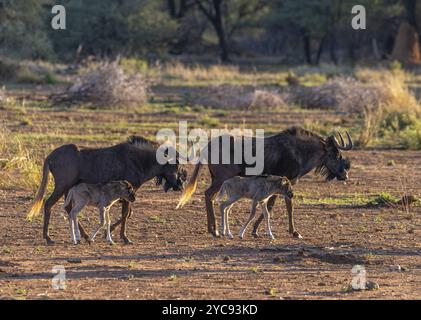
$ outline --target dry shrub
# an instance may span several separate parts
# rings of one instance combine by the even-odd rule
[[[26,150],[17,137],[4,127],[0,127],[0,174],[2,178],[0,180],[0,188],[6,189],[35,191],[38,185],[41,173],[41,167],[36,162],[30,150]]]
[[[408,88],[401,77],[385,71],[381,76],[376,73],[376,79],[367,84],[361,82],[354,79],[341,77],[330,80],[321,86],[311,87],[296,87],[291,89],[287,96],[287,101],[301,106],[305,108],[332,109],[347,112],[356,112],[361,113],[373,106],[376,108],[380,105],[388,111],[409,111],[418,113],[421,111],[420,106],[413,94]]]
[[[145,104],[147,102],[148,86],[146,81],[139,73],[128,75],[116,62],[110,63],[102,63],[92,70],[79,77],[75,83],[64,92],[51,97],[54,102],[65,102],[70,104],[77,103],[85,103],[99,107],[112,107],[117,108],[123,106],[128,107]]]
[[[245,110],[251,110],[255,109],[260,110],[281,108],[285,108],[286,104],[281,96],[276,91],[272,91],[260,89],[249,89],[242,86],[222,85],[209,87],[204,93],[193,97],[190,103],[213,108],[230,109],[235,108]]]

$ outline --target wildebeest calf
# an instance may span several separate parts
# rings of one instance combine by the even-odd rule
[[[274,239],[270,225],[270,214],[267,207],[267,202],[272,195],[277,194],[291,199],[293,195],[291,184],[289,180],[285,177],[270,175],[260,175],[262,176],[246,177],[234,177],[227,180],[223,183],[219,194],[216,200],[220,201],[226,192],[228,199],[220,204],[221,216],[221,234],[232,239],[233,237],[229,229],[228,216],[233,204],[242,198],[253,199],[252,209],[251,213],[247,221],[242,228],[239,235],[242,240],[246,229],[249,224],[256,215],[256,208],[258,203],[262,208],[266,224],[266,228],[268,235],[271,239]]]
[[[107,241],[111,244],[113,244],[110,229],[110,215],[109,211],[113,204],[114,204],[121,199],[131,202],[135,201],[135,192],[131,184],[126,181],[113,181],[105,184],[91,184],[81,183],[70,189],[65,200],[64,208],[65,208],[71,205],[72,209],[70,213],[70,220],[71,237],[74,244],[77,244],[80,240],[80,233],[77,218],[78,213],[86,206],[94,206],[98,208],[100,212],[100,224],[99,226],[89,239],[89,242],[93,241],[97,233],[106,225],[107,237]]]

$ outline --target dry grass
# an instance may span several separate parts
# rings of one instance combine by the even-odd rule
[[[93,105],[99,107],[114,108],[129,107],[142,105],[147,102],[148,88],[147,83],[141,74],[137,73],[128,75],[115,61],[111,63],[102,63],[98,65],[92,70],[88,71],[77,79],[75,83],[64,92],[60,94],[52,96],[52,100],[56,102],[62,102],[72,104],[76,104],[83,103]]]
[[[208,66],[198,65],[188,66],[179,62],[166,64],[164,65],[161,71],[163,80],[166,85],[170,85],[176,83],[185,85],[212,84],[216,85],[223,84],[244,84],[253,85],[260,84],[277,83],[282,80],[285,74],[277,72],[272,72],[251,70],[247,71],[240,70],[239,66],[221,65],[214,65]]]
[[[340,77],[330,80],[320,86],[310,87],[301,86],[292,88],[288,94],[288,102],[300,105],[305,108],[334,109],[346,112],[362,112],[371,106],[377,107],[380,103],[388,112],[395,111],[421,113],[420,105],[412,92],[406,87],[404,76],[388,71],[370,71],[366,69],[357,72],[357,79],[365,79],[364,81]]]
[[[2,106],[2,104],[6,101],[7,97],[6,90],[4,87],[0,87],[0,106]]]
[[[221,85],[217,86],[211,86],[203,93],[192,97],[190,103],[207,107],[223,109],[257,110],[271,110],[281,108],[286,108],[287,106],[279,93],[275,91],[271,91],[260,89],[247,88],[243,86]]]
[[[5,128],[0,128],[0,173],[2,178],[0,180],[0,188],[4,189],[23,190],[30,190],[35,192],[38,186],[41,173],[41,167],[37,164],[30,151],[25,148],[22,144],[10,131]]]

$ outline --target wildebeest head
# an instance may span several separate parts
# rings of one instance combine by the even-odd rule
[[[325,141],[325,150],[326,152],[321,164],[316,171],[319,172],[326,177],[326,180],[332,180],[335,178],[338,180],[348,180],[348,172],[350,168],[350,163],[349,159],[343,157],[341,151],[347,151],[353,149],[353,143],[350,134],[346,132],[348,140],[348,144],[346,146],[343,138],[341,134],[339,133],[341,143],[338,142],[334,135],[328,137]]]
[[[185,182],[187,179],[187,172],[183,166],[179,164],[165,164],[163,167],[162,173],[156,177],[156,181],[157,185],[163,185],[164,192],[166,192],[172,188],[174,191],[178,191],[183,190]]]
[[[163,185],[164,192],[166,192],[172,188],[175,191],[179,191],[184,189],[184,185],[187,179],[187,172],[183,165],[182,166],[179,162],[180,159],[188,160],[187,157],[176,151],[175,152],[176,156],[175,163],[173,163],[172,159],[168,158],[168,163],[164,164],[161,172],[156,178],[157,185]],[[194,147],[192,150],[192,156],[194,153]]]
[[[134,202],[136,198],[135,197],[135,191],[131,184],[128,181],[124,180],[125,181],[120,181],[120,186],[121,198],[130,202]]]

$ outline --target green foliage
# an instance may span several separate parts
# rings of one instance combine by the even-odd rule
[[[59,32],[54,31],[50,33],[55,49],[62,57],[73,58],[78,49],[83,56],[94,55],[112,57],[121,54],[129,55],[133,54],[152,53],[166,45],[172,38],[176,28],[176,23],[170,19],[164,9],[162,1],[133,0],[121,1],[110,0],[92,1],[66,0],[61,3],[67,8],[67,29]]]
[[[15,57],[38,59],[39,58],[45,59],[53,57],[53,52],[47,31],[49,27],[48,19],[50,16],[46,8],[50,6],[43,7],[49,2],[46,0],[21,0],[17,1],[9,0],[0,0],[0,19],[1,23],[0,28],[0,53],[5,54],[11,54]]]

